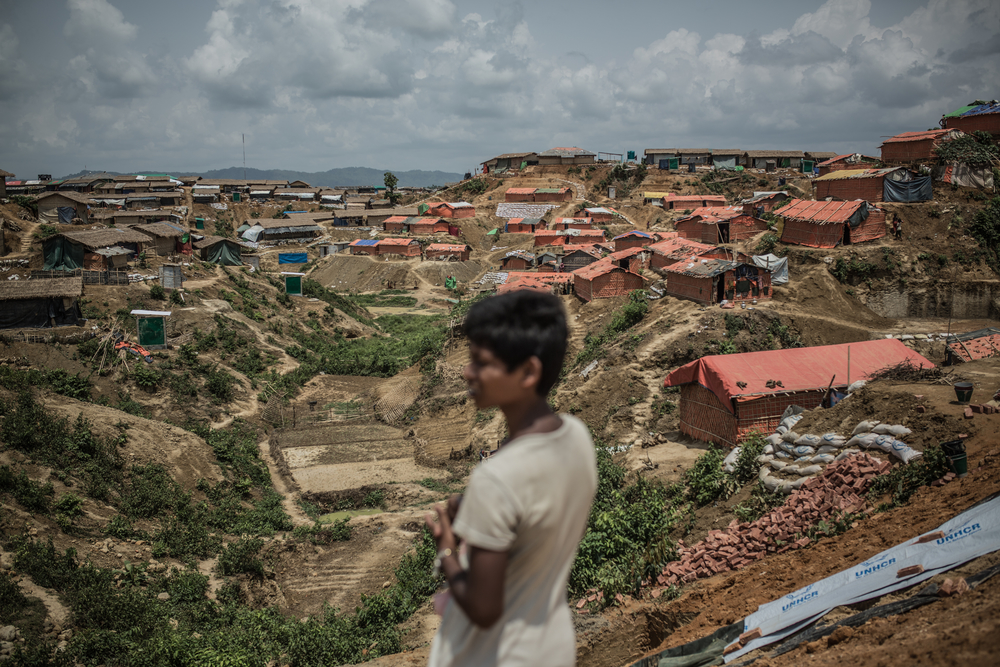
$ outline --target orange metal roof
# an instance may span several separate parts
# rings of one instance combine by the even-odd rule
[[[607,259],[604,259],[572,272],[575,275],[587,280],[591,280],[602,275],[616,271],[621,271],[627,273],[632,273],[617,266]]]
[[[955,129],[939,129],[917,132],[905,132],[886,139],[883,144],[925,140],[938,138],[950,132],[955,132]]]
[[[463,252],[469,247],[466,245],[440,244],[429,244],[426,249],[428,251],[437,250],[451,252]]]
[[[509,188],[506,190],[506,194],[534,194],[536,190],[535,188]]]
[[[865,202],[860,200],[850,201],[811,201],[794,199],[788,204],[774,212],[781,217],[821,224],[845,223]]]
[[[382,239],[378,242],[380,246],[381,245],[402,245],[404,246],[416,243],[420,243],[416,239],[393,238],[388,238],[386,239]]]

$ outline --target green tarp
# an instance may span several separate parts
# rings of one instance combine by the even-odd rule
[[[82,245],[77,244],[62,236],[54,236],[43,242],[44,270],[69,270],[82,269],[84,262],[84,250]]]
[[[285,276],[286,294],[293,296],[302,296],[302,276]]]
[[[206,261],[210,263],[216,263],[228,266],[242,266],[242,261],[239,246],[234,243],[223,241],[206,249]]]
[[[457,285],[457,280],[453,277],[450,276],[446,278],[444,285],[448,289],[455,289]]]
[[[141,317],[137,319],[138,341],[141,346],[146,347],[165,346],[165,335],[164,318],[160,317]]]
[[[955,117],[959,116],[964,113],[971,110],[979,105],[974,104],[972,105],[965,106],[944,115],[945,118]]]

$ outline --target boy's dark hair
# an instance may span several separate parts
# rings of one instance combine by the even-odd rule
[[[463,327],[470,342],[488,349],[505,363],[511,371],[533,356],[537,356],[542,364],[541,378],[536,388],[538,395],[546,396],[558,379],[567,348],[567,326],[565,313],[561,301],[554,295],[532,290],[519,290],[491,297],[477,303],[469,310]]]

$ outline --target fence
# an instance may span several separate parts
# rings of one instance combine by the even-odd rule
[[[37,270],[31,272],[31,279],[38,279],[62,278],[71,277],[82,277],[85,285],[89,284],[104,285],[127,285],[131,282],[127,271],[102,271],[77,269],[70,271],[51,271]]]

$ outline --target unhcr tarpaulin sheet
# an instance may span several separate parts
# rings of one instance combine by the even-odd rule
[[[62,236],[55,236],[45,241],[43,246],[44,260],[44,270],[73,270],[84,267],[84,250],[82,245],[76,244]]]
[[[936,530],[888,549],[865,561],[764,605],[744,620],[744,632],[760,628],[762,637],[750,641],[742,648],[725,656],[725,661],[729,662],[749,652],[778,641],[811,624],[838,606],[852,605],[910,587],[956,566],[1000,549],[1000,498],[994,498],[962,513],[943,524]],[[911,575],[900,574],[913,566],[919,566]]]
[[[279,264],[299,264],[308,262],[308,257],[307,253],[304,252],[300,253],[279,253],[278,258]]]
[[[905,203],[928,201],[933,198],[932,181],[930,176],[922,176],[906,182],[892,180],[888,178],[884,179],[883,198],[884,202]]]
[[[846,387],[849,374],[852,381],[865,379],[874,372],[907,360],[919,368],[934,368],[933,364],[921,355],[908,348],[899,339],[883,339],[846,344],[776,350],[726,355],[710,355],[684,365],[667,376],[663,386],[678,386],[695,383],[712,391],[732,413],[732,400],[753,400],[776,391],[791,392],[824,389],[829,385],[831,377],[836,376],[834,387]],[[772,379],[782,381],[783,387],[777,390],[767,387],[766,382]],[[848,347],[851,355],[850,373],[848,371]],[[745,387],[738,387],[737,382],[747,383]]]
[[[756,266],[770,270],[771,274],[771,281],[772,285],[787,284],[789,280],[788,269],[788,258],[780,258],[772,254],[752,256],[753,261]]]

